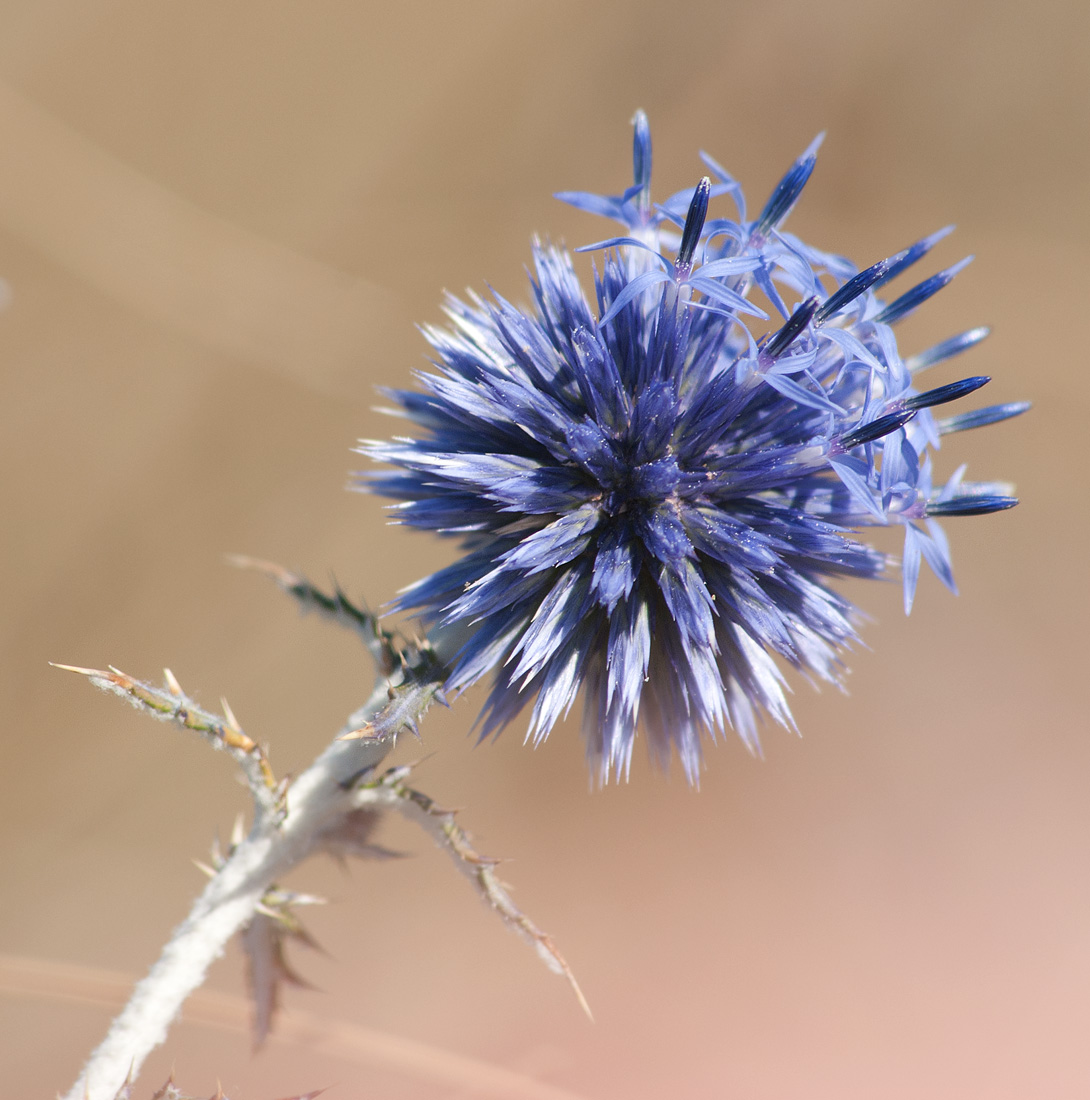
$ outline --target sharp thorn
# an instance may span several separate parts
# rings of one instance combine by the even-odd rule
[[[228,724],[229,728],[236,732],[242,732],[241,727],[230,706],[225,697],[221,697],[221,704],[223,712]]]
[[[48,662],[51,666],[60,670],[68,671],[87,676],[104,676],[108,674],[103,670],[65,664],[54,662]]]
[[[365,725],[353,730],[338,736],[337,741],[347,741],[359,739],[375,739],[377,736],[374,731],[374,727],[372,723],[366,723]]]

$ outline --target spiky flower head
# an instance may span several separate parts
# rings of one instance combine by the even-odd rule
[[[658,206],[650,199],[651,143],[644,113],[635,117],[634,184],[619,197],[563,192],[563,201],[622,223],[626,233],[587,247],[603,251],[590,302],[564,249],[534,241],[530,309],[500,298],[447,299],[448,328],[426,328],[435,370],[417,375],[421,390],[392,393],[419,438],[363,443],[361,452],[396,469],[363,475],[365,486],[394,499],[397,520],[461,540],[464,556],[401,593],[395,607],[417,613],[452,645],[449,688],[457,692],[491,674],[492,687],[480,719],[481,737],[498,732],[532,701],[528,738],[541,741],[581,693],[587,754],[601,781],[628,772],[636,731],[642,729],[654,758],[665,765],[675,749],[690,781],[700,772],[702,741],[731,727],[756,751],[759,714],[793,726],[777,657],[812,680],[839,681],[842,650],[856,639],[854,606],[832,587],[840,577],[881,577],[890,559],[858,537],[866,528],[899,525],[905,534],[902,567],[906,612],[911,606],[922,559],[953,590],[949,551],[936,517],[988,513],[1016,504],[1005,485],[966,482],[960,469],[940,488],[932,485],[931,456],[943,434],[997,422],[1027,408],[1009,403],[938,420],[929,411],[987,383],[981,376],[920,390],[919,373],[972,347],[988,333],[974,328],[910,359],[901,358],[892,326],[950,281],[960,264],[932,276],[887,303],[878,293],[947,234],[943,230],[864,270],[802,242],[781,228],[814,168],[820,137],[792,166],[755,219],[749,220],[738,183],[706,155],[707,177]],[[708,218],[709,202],[729,194],[737,219]]]

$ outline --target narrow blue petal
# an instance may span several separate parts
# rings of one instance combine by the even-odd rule
[[[782,395],[800,404],[824,413],[831,413],[835,415],[843,415],[843,410],[823,393],[814,393],[793,379],[781,374],[765,373],[763,377],[764,382]]]
[[[928,520],[929,533],[919,535],[920,547],[924,558],[934,574],[952,593],[957,594],[957,588],[954,579],[948,544],[939,525],[932,520]]]
[[[632,279],[610,303],[608,310],[602,316],[599,321],[599,326],[604,327],[612,322],[626,305],[646,290],[653,286],[669,282],[669,277],[662,271],[650,271],[641,274]]]
[[[767,266],[763,265],[754,272],[754,280],[758,286],[765,294],[779,313],[786,319],[789,315],[789,311],[772,277],[772,273]]]
[[[746,217],[746,207],[744,195],[741,187],[729,173],[716,161],[709,155],[702,151],[699,157],[717,180],[723,189],[722,193],[728,193],[732,196],[738,211],[738,217],[743,222]]]
[[[726,305],[739,312],[766,320],[768,315],[759,307],[752,303],[736,292],[708,278],[704,278],[704,270],[702,267],[689,281],[691,286],[712,300]]]
[[[846,487],[857,507],[864,513],[868,513],[880,522],[884,522],[885,515],[868,480],[850,456],[845,455],[830,458],[830,465]]]
[[[621,214],[621,205],[619,201],[611,198],[587,192],[571,191],[554,192],[554,197],[563,202],[583,211],[615,220],[624,220]]]
[[[720,277],[745,273],[753,270],[759,266],[761,262],[759,256],[749,255],[722,258],[710,261],[700,265],[699,274],[705,277]]]
[[[646,242],[632,236],[617,236],[575,248],[576,252],[580,253],[625,247],[633,247],[645,252],[658,259],[663,268],[670,267],[669,262],[662,257],[658,252],[649,246]]]
[[[905,528],[905,539],[902,560],[902,574],[905,614],[910,614],[913,603],[918,581],[922,550],[923,535],[910,523],[906,523]]]

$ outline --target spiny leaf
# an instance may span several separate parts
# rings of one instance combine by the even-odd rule
[[[312,987],[290,967],[286,960],[284,947],[286,938],[291,935],[309,945],[315,942],[299,928],[299,932],[289,932],[279,920],[265,912],[258,912],[239,934],[247,962],[247,976],[254,1013],[253,1026],[255,1048],[262,1046],[270,1031],[280,1004],[280,994],[284,982],[304,988]]]
[[[165,689],[136,679],[111,666],[104,670],[54,663],[54,667],[86,676],[96,687],[124,698],[136,708],[161,720],[174,722],[203,736],[216,747],[227,749],[241,766],[255,800],[263,810],[274,810],[281,801],[280,787],[271,769],[264,749],[247,735],[225,702],[225,715],[221,716],[205,710],[184,693],[177,679],[169,669],[164,669]]]
[[[318,836],[314,850],[325,852],[342,863],[349,857],[368,859],[398,859],[402,854],[372,843],[371,837],[382,815],[377,810],[360,807],[340,816]]]
[[[474,847],[469,836],[455,820],[455,811],[442,809],[429,796],[405,785],[404,781],[410,770],[406,765],[390,769],[376,780],[361,787],[361,794],[384,792],[390,796],[392,806],[424,828],[442,848],[455,858],[456,864],[473,883],[482,897],[504,922],[530,944],[549,969],[565,977],[586,1014],[593,1020],[593,1015],[570,967],[548,935],[514,904],[506,887],[496,875],[494,868],[501,861],[481,855]]]
[[[358,633],[375,659],[381,676],[389,676],[398,665],[394,636],[382,628],[377,617],[364,607],[354,604],[338,585],[329,595],[313,584],[305,577],[275,563],[241,555],[228,555],[228,561],[237,567],[258,572],[272,580],[281,589],[294,597],[303,609],[316,611],[323,616]]]

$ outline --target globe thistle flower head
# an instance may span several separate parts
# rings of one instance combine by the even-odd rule
[[[426,327],[435,370],[418,374],[419,390],[391,394],[418,436],[361,445],[361,452],[393,468],[361,475],[364,486],[394,499],[397,520],[461,540],[462,557],[403,592],[394,606],[421,616],[448,651],[452,691],[492,677],[479,725],[481,736],[495,735],[530,705],[528,739],[543,740],[582,694],[583,731],[592,768],[601,781],[627,772],[638,731],[663,766],[675,752],[691,782],[699,776],[703,743],[731,728],[756,752],[761,715],[793,728],[781,666],[792,666],[810,681],[840,682],[843,651],[856,640],[856,610],[835,588],[840,577],[884,577],[892,562],[860,536],[872,527],[897,526],[905,533],[902,570],[906,611],[910,610],[922,561],[953,590],[949,548],[937,517],[983,514],[1016,504],[1007,485],[967,482],[962,468],[938,488],[932,483],[932,456],[943,435],[1008,419],[1028,406],[1011,402],[937,420],[932,410],[982,387],[983,375],[921,390],[919,374],[979,343],[987,330],[972,329],[907,360],[901,357],[892,327],[950,281],[962,263],[932,276],[888,302],[878,292],[942,240],[945,229],[868,268],[810,247],[783,228],[816,164],[818,139],[792,166],[755,219],[748,220],[740,186],[707,155],[708,176],[659,205],[651,203],[651,135],[642,111],[634,121],[633,185],[616,197],[564,192],[563,201],[621,223],[624,233],[586,247],[600,253],[589,299],[564,249],[534,240],[530,308],[519,308],[500,296],[447,299],[448,328]],[[736,218],[710,217],[713,201],[732,198]],[[760,290],[771,317],[754,299]]]

